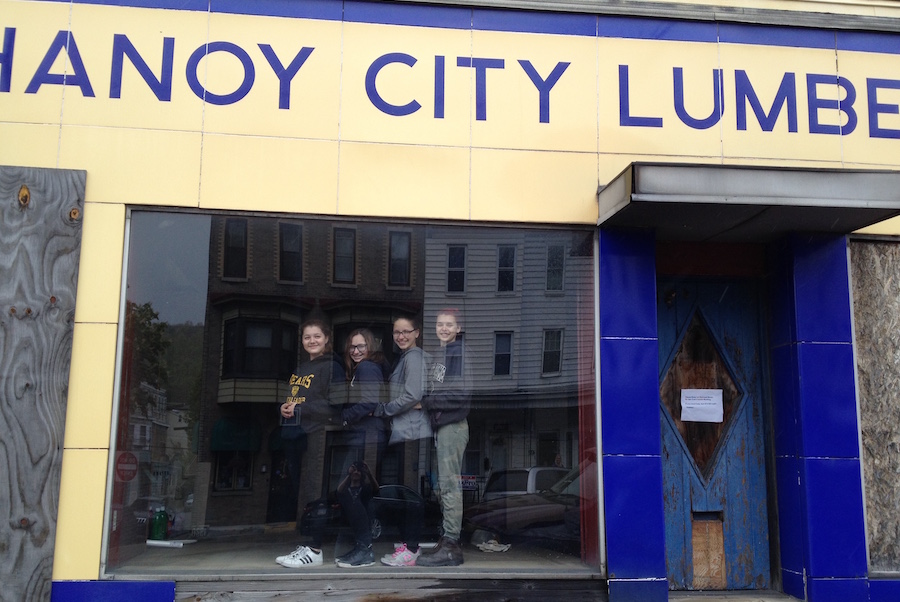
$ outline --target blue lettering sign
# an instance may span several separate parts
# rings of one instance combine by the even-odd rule
[[[476,121],[486,121],[486,73],[487,69],[503,69],[506,62],[502,59],[479,58],[457,57],[457,67],[469,67],[475,69],[476,81]]]
[[[772,132],[782,109],[787,104],[788,122],[788,131],[794,133],[798,132],[795,73],[785,73],[768,114],[766,114],[750,82],[749,78],[744,70],[735,70],[736,109],[737,115],[737,129],[745,131],[747,127],[746,103],[749,102],[763,131]]]
[[[260,49],[279,80],[279,109],[290,109],[290,91],[291,81],[313,51],[313,48],[303,47],[296,55],[287,68],[285,68],[270,45],[266,44],[258,44]]]
[[[376,88],[376,78],[381,69],[390,64],[399,63],[412,67],[418,60],[406,53],[388,53],[376,59],[367,70],[365,81],[365,87],[368,97],[374,106],[386,114],[394,116],[402,116],[409,115],[419,110],[421,106],[415,99],[404,105],[392,105],[383,99]]]
[[[619,81],[619,102],[620,126],[641,127],[652,127],[661,128],[663,125],[663,118],[639,117],[634,117],[630,115],[629,84],[629,69],[628,65],[619,65],[618,69]]]
[[[539,123],[550,123],[550,115],[549,98],[550,92],[553,87],[558,81],[570,64],[569,62],[559,62],[549,75],[546,80],[542,79],[529,60],[520,60],[518,61],[537,89],[539,93]]]
[[[896,114],[900,113],[900,107],[896,104],[887,104],[879,103],[877,99],[877,94],[879,89],[891,89],[900,90],[900,81],[874,78],[867,78],[868,107],[869,127],[869,135],[873,138],[889,138],[896,139],[900,138],[900,130],[883,128],[879,127],[878,122],[878,116],[881,114]]]
[[[174,38],[168,37],[163,38],[163,52],[160,78],[158,80],[129,39],[124,34],[115,34],[113,39],[112,60],[110,83],[110,98],[121,98],[121,89],[124,58],[127,54],[130,61],[147,84],[158,100],[166,102],[171,101],[174,48]]]
[[[445,56],[436,55],[435,60],[434,85],[434,99],[435,103],[434,110],[434,119],[444,119],[445,89]]]
[[[846,78],[823,74],[807,74],[807,95],[809,119],[809,132],[814,133],[844,135],[852,133],[855,129],[857,124],[857,116],[853,104],[856,99],[856,92],[854,87]],[[818,111],[827,109],[837,110],[847,115],[847,122],[844,126],[823,124],[819,122]],[[819,99],[817,88],[818,84],[829,85],[835,85],[847,92],[843,100],[833,99]]]
[[[193,92],[201,99],[215,105],[227,105],[236,103],[245,97],[250,91],[255,80],[255,70],[252,60],[247,52],[235,44],[229,42],[217,41],[200,47],[192,53],[187,63],[186,70],[187,83]],[[214,52],[227,52],[238,58],[244,68],[244,78],[238,89],[229,94],[221,95],[215,94],[206,90],[199,81],[197,74],[199,64],[202,59]]]
[[[15,37],[16,32],[15,28],[5,28],[3,46],[2,52],[0,52],[0,92],[9,92],[10,88],[13,58],[13,54]]]
[[[713,69],[713,86],[712,90],[713,102],[713,108],[711,113],[707,118],[697,119],[689,115],[684,105],[684,92],[683,69],[679,67],[673,68],[674,102],[676,114],[683,123],[694,129],[702,130],[707,129],[717,124],[724,112],[722,92],[723,82],[723,71],[719,69]]]
[[[43,84],[47,84],[80,87],[83,97],[94,97],[94,93],[76,43],[74,36],[69,31],[61,30],[57,34],[27,87],[25,91],[28,94],[36,94]],[[57,57],[64,50],[68,56],[68,63],[71,67],[73,73],[51,74],[49,71]]]

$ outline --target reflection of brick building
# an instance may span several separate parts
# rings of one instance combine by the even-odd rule
[[[280,495],[276,480],[280,473],[281,447],[276,404],[287,395],[286,381],[303,354],[297,327],[309,317],[320,317],[333,324],[335,350],[340,353],[347,334],[355,327],[369,327],[389,345],[392,319],[400,313],[419,313],[422,305],[424,250],[422,229],[367,223],[332,222],[306,219],[214,216],[211,221],[208,290],[202,383],[200,461],[210,477],[198,480],[197,500],[205,500],[205,523],[211,525],[257,524],[271,520],[293,520],[293,512],[278,510],[284,504],[269,498]],[[336,485],[330,461],[332,433],[311,437],[303,465],[300,507]],[[202,516],[204,510],[198,502],[194,512]]]

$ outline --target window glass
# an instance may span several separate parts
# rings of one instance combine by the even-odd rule
[[[299,230],[280,216],[134,210],[129,214],[130,240],[113,464],[116,476],[111,497],[107,572],[151,571],[165,579],[186,570],[176,557],[145,545],[151,535],[147,512],[168,512],[167,538],[194,541],[190,550],[216,575],[283,568],[273,561],[302,544],[322,548],[324,564],[303,571],[334,571],[334,558],[350,551],[358,537],[371,537],[376,564],[393,554],[395,541],[426,550],[442,533],[462,540],[466,570],[474,574],[544,565],[598,569],[598,516],[592,339],[594,311],[591,230],[412,223],[302,216],[303,278],[285,278],[285,253],[300,250]],[[534,294],[546,289],[548,245],[587,250],[567,257],[563,288],[559,295]],[[253,266],[252,279],[222,279],[215,271],[234,248],[244,249],[244,264]],[[516,295],[497,295],[499,270],[509,270]],[[477,546],[491,540],[511,545],[512,554],[486,554]],[[407,273],[407,286],[387,288],[393,270]],[[555,492],[567,470],[575,476]],[[366,506],[353,503],[366,487]],[[350,525],[370,525],[361,533]]]
[[[284,281],[293,281],[298,282],[302,281],[302,230],[301,225],[285,223],[280,223],[279,228],[280,240],[279,273],[280,279]]]
[[[546,276],[547,280],[546,287],[546,291],[559,291],[563,290],[564,261],[565,247],[562,245],[550,245],[547,249],[547,272]]]
[[[544,331],[543,355],[542,374],[555,374],[560,372],[562,359],[562,330],[554,329],[556,330],[548,330]]]
[[[498,247],[498,281],[497,290],[501,292],[509,292],[515,290],[515,268],[516,250],[514,245],[502,245]]]
[[[465,292],[465,287],[466,247],[457,245],[452,245],[448,247],[447,292]]]
[[[243,219],[227,219],[225,223],[225,233],[223,267],[223,276],[227,278],[245,278],[247,274],[247,221]]]
[[[495,333],[494,363],[494,375],[509,375],[511,370],[512,342],[512,333]]]
[[[390,245],[389,268],[389,284],[392,286],[408,286],[410,283],[410,245],[411,237],[409,233],[405,232],[391,232],[389,244]]]
[[[334,281],[340,283],[355,283],[356,258],[356,233],[353,229],[339,228],[334,229]]]

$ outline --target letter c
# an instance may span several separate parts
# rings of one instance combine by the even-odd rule
[[[401,63],[411,67],[416,63],[417,59],[405,53],[388,53],[378,58],[372,63],[367,71],[365,82],[367,96],[374,106],[386,114],[394,116],[405,116],[413,113],[420,109],[421,105],[414,99],[405,105],[394,105],[387,102],[379,95],[375,84],[377,76],[381,69],[390,63]]]

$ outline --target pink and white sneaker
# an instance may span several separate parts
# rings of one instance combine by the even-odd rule
[[[396,548],[393,554],[387,554],[382,557],[381,561],[383,565],[398,567],[404,567],[415,566],[420,551],[414,553],[409,550],[404,542],[401,545]]]

